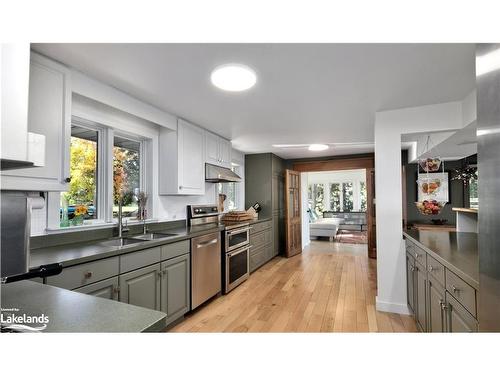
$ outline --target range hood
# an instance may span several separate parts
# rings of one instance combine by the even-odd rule
[[[205,166],[205,181],[210,182],[241,182],[241,178],[235,173],[230,169],[218,166],[212,164],[206,163]]]

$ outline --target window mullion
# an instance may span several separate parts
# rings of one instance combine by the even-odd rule
[[[103,145],[103,180],[101,193],[103,197],[103,217],[106,222],[112,222],[113,220],[112,214],[113,204],[113,146],[114,132],[112,128],[108,128],[102,133],[106,133],[105,134]]]

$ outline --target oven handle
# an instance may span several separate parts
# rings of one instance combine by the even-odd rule
[[[197,248],[205,247],[210,245],[215,244],[219,241],[218,240],[217,238],[215,239],[201,243],[197,244]]]
[[[245,251],[248,251],[252,246],[252,244],[241,249],[233,251],[234,252],[227,253],[227,257],[230,258],[241,253]]]
[[[250,230],[250,227],[245,227],[241,229],[231,230],[233,231],[227,231],[227,235],[232,235],[245,232]]]

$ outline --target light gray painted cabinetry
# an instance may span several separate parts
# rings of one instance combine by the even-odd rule
[[[155,264],[150,266],[144,267],[137,270],[126,273],[119,276],[120,296],[120,301],[131,304],[155,310],[160,310],[160,300],[161,296],[160,292],[161,284],[161,279],[160,264]]]
[[[407,279],[407,302],[410,309],[413,314],[415,313],[415,261],[413,257],[407,252],[406,257]]]
[[[80,288],[74,289],[74,291],[98,297],[114,300],[118,300],[119,294],[119,282],[118,277],[114,277],[108,279],[85,286]]]
[[[167,324],[181,317],[190,310],[190,258],[189,254],[185,254],[161,263],[161,310],[167,314]]]
[[[111,299],[151,309],[164,311],[167,315],[167,324],[174,322],[190,310],[190,275],[191,271],[190,252],[190,241],[186,240],[164,245],[160,247],[155,247],[65,268],[60,275],[47,278],[47,284],[99,297]]]
[[[429,276],[428,281],[428,325],[428,332],[446,332],[445,300],[445,291],[443,286],[435,279],[431,276]]]
[[[446,267],[416,244],[406,240],[406,261],[408,306],[413,314],[418,328],[425,332],[476,332],[478,328],[478,323],[475,317],[477,310],[477,295],[478,291],[451,270]]]
[[[267,220],[252,225],[252,228],[250,234],[250,246],[251,244],[250,253],[250,272],[252,272],[267,262],[275,256],[273,249],[273,225],[272,220]]]
[[[415,272],[416,280],[415,284],[416,288],[415,294],[416,298],[415,307],[415,315],[417,324],[422,331],[426,331],[427,323],[426,315],[427,313],[427,297],[426,299],[427,292],[427,284],[425,268],[416,262],[415,267],[416,271]]]

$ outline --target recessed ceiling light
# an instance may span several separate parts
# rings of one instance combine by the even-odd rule
[[[311,144],[308,148],[309,151],[323,151],[329,148],[329,146],[325,144]]]
[[[254,86],[257,80],[256,74],[250,67],[240,64],[225,64],[214,69],[211,75],[211,81],[213,85],[223,90],[235,92],[246,90]]]

